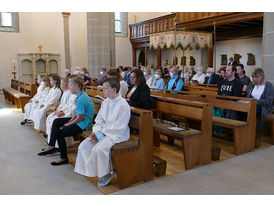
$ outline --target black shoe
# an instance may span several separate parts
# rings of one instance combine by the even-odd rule
[[[53,153],[57,152],[56,149],[57,148],[53,148],[47,151],[44,151],[37,154],[40,156],[45,156],[49,154],[53,154]]]
[[[25,119],[19,124],[24,125],[27,123],[27,119]]]
[[[65,164],[68,164],[69,162],[67,158],[66,160],[62,160],[64,161],[58,163],[54,161],[50,163],[52,164],[50,165],[57,166]]]
[[[47,137],[48,139],[48,135],[46,134],[41,135],[46,139]]]

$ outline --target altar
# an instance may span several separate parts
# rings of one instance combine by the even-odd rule
[[[38,75],[40,75],[59,74],[60,62],[60,54],[48,53],[20,53],[22,54],[17,54],[17,58],[19,67],[19,80],[28,83],[35,83],[35,79],[36,79]]]

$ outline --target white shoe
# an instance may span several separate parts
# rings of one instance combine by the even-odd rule
[[[108,174],[101,178],[99,178],[98,186],[101,186],[99,187],[105,186],[109,184],[113,176],[113,175],[109,173],[110,174]]]

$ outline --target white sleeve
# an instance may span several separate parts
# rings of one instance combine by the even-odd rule
[[[49,101],[45,102],[45,107],[47,107],[53,105],[57,102],[61,95],[61,90],[60,89],[56,89],[56,91],[54,91],[52,95],[48,100]]]
[[[102,117],[103,114],[105,110],[105,103],[107,102],[103,101],[101,105],[101,107],[95,119],[95,124],[92,129],[93,131],[93,133],[97,131],[101,132],[102,129],[104,124],[106,123]]]

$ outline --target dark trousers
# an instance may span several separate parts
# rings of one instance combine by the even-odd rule
[[[83,130],[76,124],[75,124],[65,127],[62,126],[67,123],[71,118],[58,118],[54,120],[52,127],[50,140],[49,145],[55,147],[56,140],[58,143],[61,156],[62,159],[67,159],[67,147],[66,143],[65,138],[66,137],[72,136],[83,132]]]

